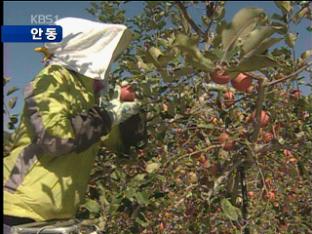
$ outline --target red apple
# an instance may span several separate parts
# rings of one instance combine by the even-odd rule
[[[249,191],[247,194],[249,198],[253,198],[255,194],[254,193],[253,191]]]
[[[217,163],[216,165],[215,163],[211,165],[208,169],[208,173],[213,176],[217,176],[218,174],[218,168]]]
[[[129,85],[128,85],[121,87],[121,89],[120,100],[124,102],[130,102],[134,101],[135,97],[135,93],[131,86]]]
[[[169,108],[167,104],[165,103],[163,103],[162,106],[162,110],[165,112],[167,112]]]
[[[270,118],[269,114],[265,111],[262,110],[260,116],[260,126],[263,127],[267,126],[268,122],[269,124]],[[255,113],[255,110],[251,116],[252,117],[248,119],[250,120],[255,120],[256,111]]]
[[[251,86],[248,87],[246,91],[248,94],[252,94],[254,92],[255,88],[252,84]]]
[[[233,140],[229,140],[225,142],[223,148],[225,151],[230,151],[234,149],[235,143]]]
[[[235,145],[235,143],[230,137],[227,133],[224,132],[220,134],[218,138],[219,143],[222,144],[224,150],[229,151],[233,150]]]
[[[205,162],[201,163],[202,167],[205,168],[209,168],[209,162],[207,159]]]
[[[263,142],[268,143],[273,139],[273,134],[270,132],[265,132],[262,134],[262,138]]]
[[[271,201],[274,201],[275,199],[275,192],[273,191],[267,191],[269,192],[265,192],[267,193],[265,194],[267,199]]]
[[[231,138],[229,136],[227,133],[224,132],[220,134],[218,138],[219,143],[222,144]]]
[[[285,149],[284,148],[283,153],[286,159],[286,162],[289,163],[295,164],[297,163],[297,159],[296,158],[293,154],[292,151],[288,150],[289,149]]]
[[[144,150],[142,149],[138,149],[138,151],[137,152],[139,157],[143,157],[144,155]]]
[[[291,151],[287,149],[284,149],[283,152],[284,156],[287,157],[292,157],[293,155]]]
[[[299,89],[293,89],[295,90],[291,90],[290,93],[290,97],[291,99],[296,101],[300,99],[301,93]]]
[[[228,91],[226,93],[225,91],[224,98],[224,103],[227,108],[233,105],[234,103],[235,97],[233,93],[234,92]]]
[[[164,231],[165,228],[163,222],[161,222],[159,226],[159,228],[161,232]]]
[[[236,78],[231,81],[232,86],[236,89],[240,91],[246,92],[248,89],[252,84],[252,79],[248,76],[243,73],[240,73]]]
[[[298,160],[294,157],[292,157],[288,159],[287,162],[289,163],[296,164]]]
[[[228,83],[231,79],[232,78],[228,75],[226,71],[219,68],[215,69],[211,74],[211,78],[215,83],[220,84],[224,84]]]
[[[198,157],[198,161],[201,163],[205,163],[207,160],[204,154],[202,154]]]

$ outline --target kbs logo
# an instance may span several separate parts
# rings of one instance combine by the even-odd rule
[[[52,24],[59,18],[58,15],[54,15],[50,14],[46,15],[42,14],[34,14],[36,15],[31,15],[31,24]]]

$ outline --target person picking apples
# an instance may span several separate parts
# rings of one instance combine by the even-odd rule
[[[111,118],[111,119],[115,120],[113,122],[113,126],[119,124],[135,114],[139,112],[140,102],[135,98],[135,94],[130,85],[122,86],[116,85],[115,89],[114,90],[114,94],[112,100],[108,102],[103,101],[101,105],[101,107],[105,109],[105,110],[109,110],[109,114]]]
[[[95,157],[100,146],[101,137],[107,135],[117,127],[126,125],[124,124],[139,112],[140,104],[135,96],[123,101],[121,87],[117,85],[112,99],[105,100],[100,98],[107,92],[108,75],[111,65],[128,45],[131,40],[131,33],[125,25],[100,23],[78,18],[63,18],[54,23],[63,27],[63,41],[56,43],[46,43],[43,48],[35,51],[44,52],[46,65],[39,73],[26,87],[24,92],[25,102],[20,124],[16,131],[17,138],[15,139],[14,146],[9,155],[4,158],[4,175],[3,179],[4,199],[4,233],[9,233],[12,226],[33,222],[66,219],[74,218],[78,207],[84,196]],[[121,135],[126,132],[121,130]],[[131,124],[131,129],[135,126]]]

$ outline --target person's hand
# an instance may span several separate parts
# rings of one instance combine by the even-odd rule
[[[136,99],[132,102],[121,102],[120,100],[120,96],[121,88],[118,84],[115,88],[113,98],[111,101],[106,102],[102,102],[102,103],[101,107],[105,109],[110,115],[112,120],[112,126],[117,125],[122,122],[123,122],[132,116],[138,113],[139,111],[140,106],[140,102]]]

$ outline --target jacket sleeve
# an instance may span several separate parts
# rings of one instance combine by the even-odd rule
[[[66,83],[66,79],[62,73],[54,71],[48,74],[41,74],[33,81],[27,85],[24,92],[25,98],[25,112],[31,127],[34,134],[33,141],[40,147],[43,152],[53,156],[60,156],[74,151],[78,153],[83,151],[101,139],[99,138],[110,131],[112,123],[110,118],[107,112],[97,107],[94,107],[82,113],[78,113],[74,117],[70,113],[73,104],[69,102],[68,98],[70,90],[70,86]]]

